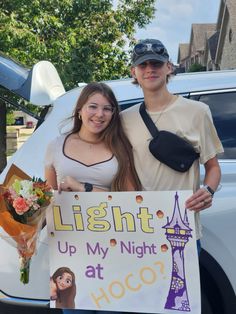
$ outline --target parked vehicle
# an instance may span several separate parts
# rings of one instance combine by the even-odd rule
[[[185,97],[202,101],[209,105],[220,138],[226,151],[219,156],[222,173],[221,188],[215,194],[212,208],[203,211],[201,217],[203,227],[202,252],[200,258],[200,267],[203,303],[202,314],[231,314],[236,313],[236,247],[234,242],[236,237],[236,111],[236,70],[205,72],[179,74],[172,78],[169,84],[170,91]],[[27,141],[12,157],[0,177],[0,183],[2,183],[10,165],[14,163],[31,176],[43,177],[43,161],[46,148],[49,141],[59,134],[59,125],[65,131],[70,125],[63,126],[61,122],[71,115],[77,98],[81,90],[80,86],[66,93],[57,76],[55,85],[51,76],[51,82],[47,83],[48,77],[44,77],[44,86],[27,94],[34,94],[34,99],[37,104],[47,105],[51,104],[52,106],[44,121]],[[49,299],[49,289],[48,284],[49,270],[48,251],[46,230],[42,230],[37,254],[32,260],[29,284],[24,286],[19,282],[18,265],[18,257],[15,249],[9,245],[6,241],[0,240],[0,313],[1,311],[1,302],[8,302],[16,304],[24,303],[30,305],[47,306]],[[126,108],[142,101],[143,97],[141,89],[131,83],[131,78],[106,82],[112,87],[119,101],[121,108]],[[57,85],[57,92],[52,94],[50,87]],[[34,84],[27,84],[33,88],[39,88]],[[31,78],[37,78],[37,72]],[[46,71],[40,71],[40,75]],[[49,65],[45,63],[42,67]]]

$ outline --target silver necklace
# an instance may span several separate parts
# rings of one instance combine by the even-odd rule
[[[92,149],[94,145],[101,143],[101,140],[94,141],[90,141],[83,138],[77,133],[77,137],[83,142],[87,144],[88,144],[89,149]]]
[[[167,107],[169,107],[169,106],[172,102],[174,98],[175,100],[175,96],[171,96],[171,97],[170,101],[165,104],[167,105],[164,105],[162,110],[161,110],[157,119],[155,120],[157,121],[154,121],[155,124],[159,121]]]

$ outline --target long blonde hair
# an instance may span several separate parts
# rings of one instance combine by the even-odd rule
[[[84,87],[77,101],[75,109],[72,117],[74,121],[73,126],[71,133],[76,133],[80,130],[82,125],[82,121],[79,117],[79,113],[82,108],[87,101],[89,97],[97,93],[102,95],[107,99],[114,109],[114,112],[111,120],[109,124],[105,130],[101,132],[100,139],[104,142],[114,155],[117,159],[118,163],[118,171],[112,183],[111,190],[114,191],[123,191],[127,190],[127,173],[135,190],[141,190],[141,185],[135,169],[134,164],[132,149],[131,145],[127,137],[124,132],[121,122],[119,112],[120,112],[118,103],[114,94],[110,87],[104,83],[92,82],[94,83],[90,83]]]

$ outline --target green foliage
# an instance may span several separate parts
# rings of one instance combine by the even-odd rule
[[[188,72],[197,72],[206,71],[206,68],[200,64],[199,63],[195,63],[193,64],[189,67]]]
[[[105,80],[128,76],[129,70],[127,65],[129,60],[128,53],[124,49],[127,39],[132,43],[136,27],[143,27],[148,24],[153,17],[155,0],[123,0],[117,1],[117,5],[114,9],[112,0],[4,0],[0,0],[1,9],[0,16],[0,47],[1,51],[16,59],[23,64],[30,68],[37,62],[41,60],[51,61],[57,69],[66,88],[72,88],[80,82],[87,82],[97,80]]]
[[[7,113],[6,121],[7,125],[13,125],[15,121],[14,114],[12,113]]]

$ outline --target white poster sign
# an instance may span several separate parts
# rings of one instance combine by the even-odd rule
[[[50,265],[50,303],[51,307],[133,312],[158,313],[185,313],[200,314],[200,292],[199,271],[195,232],[194,213],[185,209],[184,204],[186,199],[191,195],[191,191],[165,192],[123,192],[85,193],[63,192],[55,195],[53,210],[47,215],[47,220],[49,239]]]

